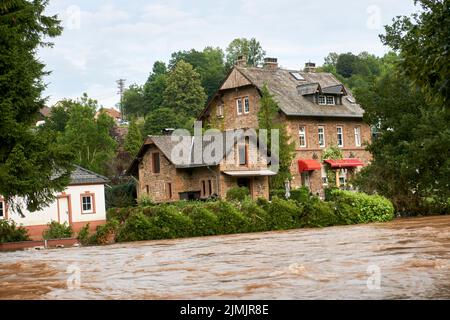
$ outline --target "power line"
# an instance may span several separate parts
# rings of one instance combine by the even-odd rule
[[[118,86],[118,94],[120,94],[120,106],[121,120],[124,120],[123,113],[123,95],[125,88],[125,83],[126,79],[120,79],[116,81],[116,82]]]

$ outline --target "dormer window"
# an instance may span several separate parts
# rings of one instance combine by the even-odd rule
[[[318,97],[318,101],[319,105],[326,105],[326,100],[325,96],[322,96],[322,95]]]
[[[318,104],[321,105],[335,105],[335,98],[334,96],[326,95],[319,95],[318,98]]]
[[[329,105],[335,105],[335,97],[333,96],[326,96],[326,104]]]

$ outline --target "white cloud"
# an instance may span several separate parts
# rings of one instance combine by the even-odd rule
[[[112,106],[118,101],[115,79],[126,78],[128,85],[135,82],[142,84],[151,70],[153,62],[157,60],[169,61],[171,52],[194,48],[200,50],[206,46],[219,46],[225,49],[229,42],[237,37],[254,37],[261,42],[268,55],[278,57],[281,65],[290,68],[299,68],[308,60],[321,64],[328,52],[359,52],[365,50],[381,55],[386,49],[381,45],[377,35],[383,31],[367,29],[367,8],[374,4],[379,6],[382,24],[387,24],[394,15],[411,13],[412,2],[394,2],[387,0],[363,1],[351,0],[343,2],[319,0],[312,2],[297,0],[233,0],[227,1],[199,0],[193,1],[169,0],[165,1],[137,0],[129,1],[107,0],[87,1],[58,0],[50,2],[49,13],[59,13],[66,28],[62,36],[56,39],[54,48],[40,50],[41,58],[53,72],[46,80],[50,82],[46,94],[52,96],[52,100],[58,100],[64,97],[78,97],[85,91],[106,106]],[[77,14],[79,14],[79,27],[72,27],[77,25]]]

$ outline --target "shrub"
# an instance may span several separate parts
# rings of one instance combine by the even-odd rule
[[[131,214],[124,223],[119,229],[116,239],[118,242],[133,241],[137,241],[148,240],[152,239],[156,231],[154,226],[148,217],[141,212],[136,212]]]
[[[134,211],[140,210],[139,208],[131,207],[127,208],[113,208],[108,210],[106,214],[107,220],[112,220],[114,219],[120,222],[124,222],[133,212]]]
[[[153,235],[153,239],[162,239],[179,238],[186,237],[192,234],[193,226],[191,219],[187,216],[182,214],[175,206],[167,205],[160,206],[156,206],[152,208],[153,213],[150,219],[151,222],[155,228],[155,231]]]
[[[252,232],[256,232],[267,231],[269,228],[268,224],[269,222],[269,217],[267,212],[264,208],[264,205],[260,205],[256,202],[248,199],[242,203],[241,210],[244,216],[247,220],[249,224],[247,231]],[[268,206],[268,201],[267,204]]]
[[[150,196],[146,195],[141,195],[137,200],[138,206],[142,208],[146,207],[150,207],[150,206],[154,205],[153,199]]]
[[[286,199],[285,194],[286,196],[286,190],[282,189],[275,189],[270,191],[270,198],[271,200],[276,197],[280,199]]]
[[[330,202],[323,202],[316,198],[312,198],[311,200],[303,205],[302,210],[303,214],[300,220],[301,226],[316,227],[323,227],[335,225],[339,224],[340,222],[339,216],[335,214],[335,207],[334,203]]]
[[[347,204],[354,208],[358,217],[358,222],[366,223],[369,222],[380,222],[389,221],[394,218],[394,208],[392,203],[387,199],[378,195],[368,195],[364,193],[359,193],[340,190],[333,190],[331,193],[333,199],[338,205]]]
[[[243,201],[246,197],[250,195],[249,189],[245,187],[233,187],[228,190],[226,194],[226,200],[229,201]]]
[[[187,215],[191,219],[192,223],[192,236],[200,236],[213,235],[217,233],[218,221],[218,217],[209,210],[203,206],[199,205],[194,205],[190,206],[186,206],[182,212]]]
[[[289,199],[293,200],[299,203],[302,203],[308,201],[310,196],[310,190],[306,187],[302,187],[298,189],[292,189],[290,192],[290,197]],[[270,194],[271,198],[277,197],[280,199],[286,199],[286,190],[284,189],[277,189],[275,190],[271,190]]]
[[[232,234],[242,232],[246,232],[248,227],[248,220],[244,216],[233,204],[227,202],[221,201],[216,202],[211,202],[206,204],[207,208],[208,208],[216,215],[218,219],[217,224],[217,230],[218,234]]]
[[[310,197],[310,190],[306,187],[302,187],[298,189],[291,190],[291,197],[289,198],[299,203],[305,203],[309,201]]]
[[[277,197],[273,197],[272,201],[268,207],[268,227],[272,230],[281,230],[295,228],[298,224],[297,222],[301,212],[299,208],[294,201],[290,200],[284,200]]]
[[[114,208],[119,208],[130,207],[136,205],[136,183],[132,180],[122,184],[112,186],[105,189],[105,204],[107,209]]]
[[[325,201],[333,201],[334,197],[333,199],[333,194],[334,190],[340,190],[336,187],[328,187],[324,189],[324,190]]]
[[[104,225],[101,225],[97,227],[96,233],[94,234],[90,240],[91,243],[102,244],[106,244],[114,242],[114,239],[118,231],[120,224],[118,220],[113,219],[109,221]]]
[[[71,226],[66,223],[68,222],[66,222],[62,224],[58,222],[54,221],[50,222],[52,223],[47,224],[48,228],[48,229],[43,232],[43,238],[47,240],[54,239],[60,239],[71,238],[73,234],[73,231]]]
[[[13,221],[4,220],[0,220],[0,243],[13,242],[27,241],[30,240],[27,229],[24,228],[20,226],[17,226],[15,222]]]
[[[91,239],[89,229],[89,223],[88,223],[82,227],[78,233],[77,239],[81,244],[82,245],[87,245],[91,244]]]

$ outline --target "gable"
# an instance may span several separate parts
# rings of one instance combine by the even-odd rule
[[[221,87],[220,90],[232,89],[233,88],[240,87],[248,85],[252,85],[252,83],[240,72],[235,68],[234,68],[225,81]]]

